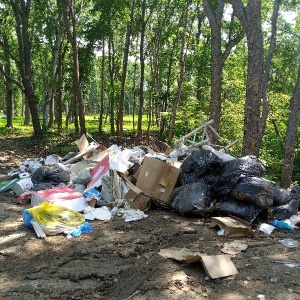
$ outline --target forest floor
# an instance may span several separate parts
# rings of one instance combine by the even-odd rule
[[[83,234],[76,238],[67,239],[65,235],[48,236],[44,239],[39,239],[34,232],[23,225],[22,211],[30,206],[30,204],[19,205],[15,194],[11,192],[0,193],[0,284],[0,299],[117,299],[145,300],[150,299],[176,300],[209,299],[235,300],[260,299],[275,300],[300,300],[299,268],[293,268],[273,261],[300,262],[299,246],[295,248],[289,248],[281,244],[280,240],[290,238],[300,243],[300,231],[290,232],[277,230],[269,235],[256,230],[254,237],[244,237],[228,238],[217,234],[218,229],[210,227],[210,220],[197,219],[183,217],[170,210],[154,206],[147,212],[148,218],[126,224],[122,218],[116,217],[109,221],[89,221],[95,230],[90,234]],[[211,255],[224,254],[220,251],[224,244],[235,240],[245,244],[247,248],[239,254],[231,255],[231,259],[238,271],[237,275],[216,279],[209,279],[201,263],[188,264],[165,258],[159,255],[159,250],[174,247],[183,248]],[[17,166],[27,158],[37,158],[44,154],[39,148],[38,144],[16,138],[10,139],[0,139],[0,182],[6,180],[10,166]],[[151,139],[149,147],[155,147],[157,143]]]

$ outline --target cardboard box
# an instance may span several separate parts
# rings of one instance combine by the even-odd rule
[[[170,165],[164,162],[159,159],[150,157],[145,157],[142,165],[140,169],[139,175],[135,186],[142,190],[144,194],[156,200],[159,200],[165,203],[168,202],[170,196],[174,189],[176,185],[181,171],[177,168]]]
[[[128,192],[124,195],[124,197],[129,203],[132,209],[138,209],[142,211],[147,211],[150,209],[151,205],[151,200],[149,196],[144,195],[143,191],[141,190],[137,187],[130,183],[131,182],[126,181],[126,183],[129,187],[130,188]]]
[[[80,193],[68,187],[57,187],[50,189],[33,192],[31,200],[31,205],[36,206],[45,201],[58,205],[77,211],[83,211],[88,205],[84,196]]]

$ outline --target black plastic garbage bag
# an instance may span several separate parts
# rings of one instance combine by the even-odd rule
[[[292,188],[290,192],[290,197],[291,201],[292,199],[299,200],[299,205],[298,210],[300,210],[300,186],[296,186]]]
[[[181,166],[181,175],[182,173],[181,181],[181,185],[189,184],[190,183],[199,181],[199,179],[209,175],[210,177],[218,174],[224,162],[216,155],[212,151],[200,149],[192,152],[183,162]],[[219,179],[215,177],[214,182],[215,182]]]
[[[291,194],[291,189],[285,189],[278,186],[275,186],[273,189],[273,206],[278,206],[286,204],[290,202],[291,201],[291,197],[290,192]]]
[[[54,165],[42,166],[35,170],[32,175],[31,178],[33,185],[34,185],[33,190],[42,190],[57,186],[60,184],[68,184],[70,180],[70,173],[58,164]]]
[[[252,204],[240,201],[235,199],[229,198],[227,199],[226,198],[218,200],[219,208],[217,212],[219,216],[234,216],[251,223],[255,220],[258,215],[262,210],[262,208]]]
[[[206,217],[210,214],[208,210],[210,206],[212,201],[211,199],[211,195],[209,186],[199,182],[188,184],[179,187],[174,190],[169,200],[169,205],[176,211],[182,215],[187,216]]]
[[[231,193],[230,192],[230,197],[234,199],[244,201],[255,205],[262,208],[274,205],[273,204],[273,189],[275,185],[275,182],[263,178],[255,177],[245,177],[240,180],[233,189]]]
[[[214,189],[215,193],[218,195],[224,195],[229,194],[236,185],[242,178],[249,177],[261,177],[264,173],[266,169],[256,156],[248,155],[243,157],[228,161],[222,167],[219,174],[219,180]]]
[[[275,207],[272,208],[272,212],[274,219],[281,220],[287,219],[294,215],[298,213],[299,200],[293,199],[287,204]]]

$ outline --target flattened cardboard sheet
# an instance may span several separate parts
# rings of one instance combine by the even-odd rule
[[[211,256],[202,256],[201,259],[202,263],[207,274],[209,276],[213,279],[218,278],[230,276],[237,274],[238,272],[236,268],[229,257],[225,255],[215,255]]]
[[[211,217],[211,227],[219,226],[220,228],[224,230],[225,234],[226,237],[249,236],[254,236],[255,232],[251,227],[251,224],[245,221],[235,217],[231,216],[229,217]]]
[[[231,260],[229,256],[223,255],[209,255],[198,252],[193,252],[188,249],[184,248],[169,248],[167,249],[160,249],[160,255],[166,258],[170,258],[174,259],[178,261],[184,261],[190,263],[201,262],[207,275],[211,277],[212,279],[230,276],[237,274],[238,272],[236,268]]]

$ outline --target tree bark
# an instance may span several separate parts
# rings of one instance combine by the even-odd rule
[[[297,132],[299,116],[300,104],[300,65],[299,65],[297,82],[296,82],[294,94],[291,100],[290,104],[290,108],[287,128],[286,132],[284,160],[283,165],[281,177],[281,184],[280,184],[282,188],[289,188],[292,182],[293,165],[295,156],[295,148],[297,137]]]
[[[103,123],[104,105],[104,84],[105,80],[104,76],[105,60],[105,41],[103,37],[102,59],[101,64],[101,86],[100,103],[99,122],[99,133],[101,136],[103,129]]]
[[[130,42],[133,23],[134,10],[135,6],[135,0],[132,3],[131,7],[130,20],[127,25],[125,42],[123,59],[122,78],[121,85],[121,89],[119,105],[117,120],[117,133],[119,136],[123,136],[123,120],[124,106],[125,90],[125,86],[127,74],[127,70],[129,53]]]
[[[246,94],[245,111],[244,126],[243,149],[243,155],[247,155],[251,154],[257,156],[259,155],[259,128],[261,109],[262,90],[263,72],[263,54],[264,50],[263,43],[261,19],[261,0],[248,0],[248,4],[245,8],[241,0],[231,0],[234,12],[239,19],[243,27],[246,34],[248,47],[248,62],[247,77]]]
[[[114,101],[114,88],[115,68],[115,62],[114,51],[115,53],[113,38],[111,37],[109,37],[108,50],[108,61],[109,65],[110,83],[110,92],[109,96],[110,102],[110,131],[113,136],[115,132],[115,121],[114,123],[115,115],[114,110],[115,106]]]
[[[186,4],[185,13],[184,25],[183,27],[181,47],[180,62],[180,71],[178,83],[178,87],[177,94],[173,109],[173,113],[172,115],[169,134],[168,139],[168,143],[170,146],[173,137],[174,135],[174,130],[176,118],[176,116],[181,99],[183,82],[184,81],[185,69],[186,46],[186,37],[188,24],[189,10],[190,1],[188,0]]]
[[[275,52],[276,43],[277,23],[278,16],[280,3],[281,0],[276,0],[274,1],[271,25],[272,28],[271,31],[270,45],[268,53],[266,59],[265,68],[263,77],[262,88],[262,92],[263,100],[261,120],[259,126],[259,135],[258,142],[259,148],[260,148],[265,130],[269,111],[268,87],[270,77],[271,65],[274,52]]]
[[[42,137],[43,134],[39,119],[36,96],[34,90],[34,79],[32,67],[32,49],[30,40],[29,35],[29,20],[31,5],[31,0],[9,0],[10,4],[13,10],[16,23],[16,30],[18,42],[19,61],[17,62],[22,81],[23,89],[24,94],[27,100],[31,115],[34,134],[38,137]]]
[[[243,33],[238,33],[235,38],[232,37],[233,33],[233,26],[229,27],[229,35],[227,44],[226,44],[224,52],[222,52],[222,19],[224,11],[224,7],[225,3],[223,0],[218,0],[214,6],[210,0],[205,0],[203,1],[205,12],[209,21],[211,29],[211,61],[212,65],[211,70],[210,113],[209,118],[214,120],[214,123],[212,125],[216,132],[220,132],[219,131],[221,112],[221,104],[222,100],[221,96],[222,92],[222,72],[225,62],[233,47],[240,42],[244,35]],[[214,134],[210,136],[210,141],[213,145],[217,143],[218,137]],[[232,15],[231,21],[231,26],[234,21],[234,17]]]
[[[73,86],[75,108],[78,104],[78,112],[80,128],[81,133],[84,134],[86,133],[85,118],[84,106],[83,99],[81,91],[80,79],[79,64],[78,50],[77,41],[77,28],[75,10],[75,0],[62,0],[63,8],[63,12],[65,27],[67,34],[67,36],[72,48],[73,62],[73,75],[74,73]],[[78,116],[76,111],[74,115],[75,119],[75,127],[77,123],[76,117]],[[69,25],[69,16],[71,20],[71,25]]]
[[[5,94],[6,104],[6,127],[8,128],[12,128],[13,126],[13,95],[12,82],[4,75]],[[11,77],[11,66],[9,54],[6,50],[4,53],[5,66],[4,64],[4,73]],[[3,40],[4,45],[8,50],[9,46],[8,41],[6,35],[4,35]]]

